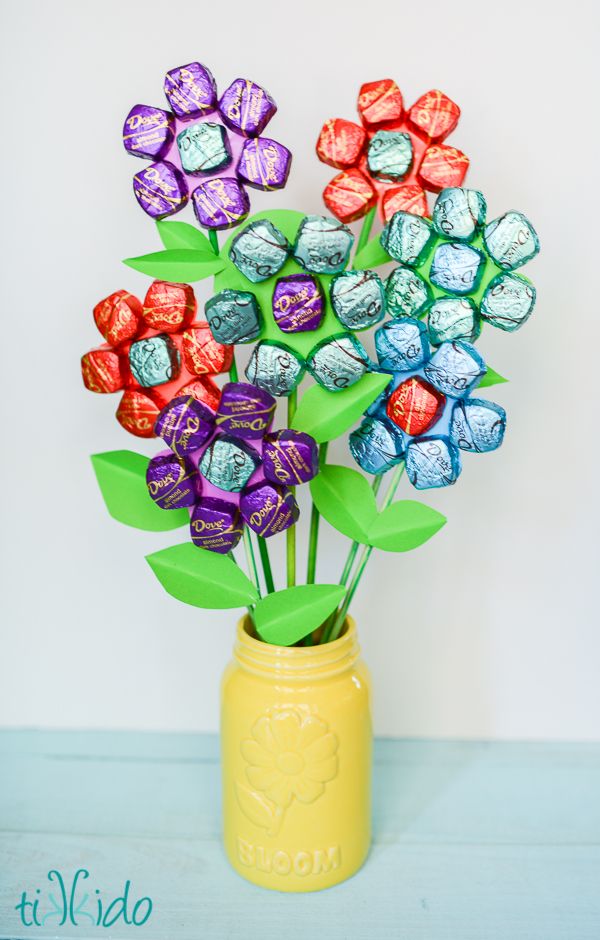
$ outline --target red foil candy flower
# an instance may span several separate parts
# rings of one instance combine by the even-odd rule
[[[123,392],[116,414],[118,420],[126,430],[137,436],[150,438],[155,436],[153,429],[158,414],[172,399],[180,395],[191,395],[214,410],[219,402],[220,391],[212,376],[230,369],[234,348],[215,341],[206,322],[197,320],[197,305],[193,290],[189,285],[153,281],[143,302],[125,290],[119,290],[97,304],[93,312],[95,322],[106,343],[85,354],[81,361],[82,377],[87,390],[100,393]]]
[[[341,118],[331,119],[324,124],[317,143],[317,155],[321,161],[342,171],[326,186],[323,194],[324,202],[331,213],[344,223],[356,221],[378,204],[382,219],[388,221],[395,212],[401,210],[422,216],[429,216],[426,192],[439,193],[443,188],[461,186],[470,162],[465,154],[443,142],[456,126],[460,115],[460,107],[439,90],[430,90],[405,112],[401,91],[392,79],[363,84],[359,93],[358,110],[363,126]]]

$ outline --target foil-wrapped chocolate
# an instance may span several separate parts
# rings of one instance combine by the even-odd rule
[[[207,175],[216,173],[228,167],[232,161],[232,155],[226,130],[222,125],[209,122],[200,122],[185,127],[177,136],[177,144],[182,167],[185,172],[192,174]]]
[[[349,447],[354,458],[362,469],[369,473],[376,474],[384,473],[401,462],[404,456],[404,447],[402,435],[389,421],[374,417],[367,417],[356,430],[351,433],[349,439]]]
[[[484,223],[487,209],[486,202],[483,196],[479,191],[456,187],[443,189],[435,203],[432,217],[433,227],[441,237],[469,240]]]
[[[377,192],[359,169],[353,167],[343,170],[328,183],[323,192],[323,199],[329,210],[342,222],[346,224],[361,218],[377,203]]]
[[[241,497],[240,506],[242,516],[247,525],[259,535],[266,538],[283,531],[296,522],[299,516],[299,510],[295,499],[290,490],[272,483],[265,481],[248,487]]]
[[[133,187],[134,193],[140,205],[148,215],[155,219],[160,219],[176,213],[187,204],[189,196],[185,179],[181,171],[168,161],[163,161],[149,165],[136,174],[133,181]]]
[[[335,314],[345,328],[352,331],[366,329],[379,322],[385,315],[385,293],[383,285],[378,275],[371,271],[347,271],[335,276],[330,285],[330,300]]]
[[[133,377],[138,384],[143,387],[151,387],[165,383],[176,377],[179,373],[181,365],[179,351],[171,338],[166,333],[132,342],[129,351],[129,366]]]
[[[430,351],[426,326],[418,320],[406,317],[387,322],[375,332],[375,346],[380,367],[391,372],[408,372],[418,369],[429,357]]]
[[[122,373],[120,357],[114,350],[107,348],[100,348],[86,353],[81,359],[81,367],[84,384],[88,390],[98,393],[114,393],[124,387],[124,377]]]
[[[205,315],[213,337],[217,342],[228,345],[249,342],[255,340],[260,334],[262,327],[262,316],[256,297],[251,293],[244,291],[225,289],[208,300],[205,306]]]
[[[219,103],[219,108],[223,118],[228,127],[246,137],[255,137],[259,135],[278,109],[275,102],[262,87],[246,79],[238,78],[224,92]]]
[[[387,406],[387,415],[392,422],[403,430],[408,435],[415,436],[423,434],[437,423],[443,411],[446,401],[445,395],[441,393],[428,382],[418,376],[413,376],[400,384],[390,396]]]
[[[298,230],[293,250],[294,257],[301,266],[311,273],[324,274],[333,274],[342,271],[346,266],[354,240],[354,235],[346,225],[333,218],[315,215],[308,215],[303,219]]]
[[[472,343],[479,337],[481,330],[481,323],[477,309],[473,301],[468,298],[460,298],[449,297],[436,299],[429,307],[427,314],[428,329],[431,342],[435,345],[458,339],[465,340]]]
[[[191,397],[205,405],[214,412],[218,406],[221,392],[218,386],[210,376],[204,375],[184,384],[177,392],[176,397]]]
[[[283,188],[287,181],[291,167],[292,155],[288,148],[274,140],[267,138],[260,137],[247,140],[244,144],[237,167],[237,173],[240,179],[247,185],[260,190],[269,191]]]
[[[486,369],[485,363],[475,347],[462,341],[455,341],[442,344],[437,350],[429,362],[425,365],[424,372],[427,379],[442,393],[452,398],[459,398],[467,394],[481,379],[485,375]]]
[[[190,532],[192,541],[196,546],[222,554],[227,554],[235,548],[243,534],[243,523],[237,506],[225,500],[211,497],[204,497],[196,505],[192,513],[190,521]]]
[[[195,318],[197,309],[196,301],[193,289],[190,285],[156,280],[150,286],[144,299],[142,313],[146,325],[153,329],[168,332],[176,332],[191,325]]]
[[[125,148],[131,155],[152,160],[160,160],[168,151],[174,138],[175,121],[173,115],[165,110],[139,104],[134,106],[126,117],[123,128],[123,142]]]
[[[118,290],[94,306],[93,314],[94,320],[99,331],[104,338],[111,346],[115,346],[134,338],[140,329],[140,320],[142,313],[142,305],[138,299],[124,290]]]
[[[537,233],[527,218],[521,212],[511,211],[486,225],[483,232],[484,243],[491,257],[498,266],[507,271],[511,271],[523,265],[536,256],[540,248]]]
[[[226,371],[231,367],[233,356],[233,349],[216,341],[213,336],[209,326],[205,323],[192,327],[184,332],[182,338],[182,355],[185,366],[193,375],[216,374]]]
[[[243,186],[234,177],[216,177],[200,184],[192,193],[192,200],[195,214],[201,226],[218,230],[226,229],[236,225],[243,221],[248,214],[250,206],[249,198]]]
[[[450,293],[460,295],[472,293],[478,285],[485,266],[485,258],[482,252],[468,245],[458,242],[441,243],[435,250],[430,271],[431,282],[437,287]]]
[[[337,169],[343,169],[351,167],[359,160],[367,140],[367,135],[363,128],[350,121],[338,118],[328,120],[322,127],[317,144],[317,155],[321,161]]]
[[[398,182],[404,178],[410,169],[413,161],[413,149],[410,136],[403,132],[387,130],[378,130],[370,140],[367,153],[367,166],[372,177],[385,181]]]
[[[308,482],[318,473],[318,450],[316,442],[311,436],[304,433],[285,429],[265,436],[262,453],[263,469],[265,479],[276,484],[292,486]]]
[[[461,470],[459,452],[446,436],[430,436],[410,441],[406,450],[406,473],[413,486],[418,489],[437,488],[453,484],[457,479]]]
[[[207,447],[202,456],[199,466],[200,473],[211,483],[218,488],[230,492],[240,492],[246,485],[258,466],[260,461],[259,455],[252,447],[236,437],[225,435],[221,435],[214,438]]]
[[[178,456],[170,451],[157,454],[151,459],[148,465],[146,476],[146,481],[149,493],[153,500],[163,509],[170,510],[190,507],[194,505],[200,493],[200,480],[193,464],[188,458]]]
[[[394,214],[383,230],[381,237],[381,244],[391,257],[397,261],[409,265],[417,265],[423,260],[429,252],[433,240],[435,236],[430,223],[424,219],[407,212],[399,211]]]
[[[452,413],[450,425],[450,437],[453,443],[463,450],[481,453],[496,450],[502,443],[506,426],[506,412],[502,407],[492,402],[481,399],[469,398],[465,400],[459,400],[455,403]]]
[[[276,401],[269,393],[251,384],[236,382],[226,383],[223,388],[220,401],[215,420],[215,426],[221,431],[236,437],[252,440],[262,438],[271,426],[275,415]]]
[[[385,287],[386,301],[386,308],[391,317],[414,317],[424,310],[431,297],[430,287],[421,275],[407,267],[398,267],[393,270],[387,279]]]
[[[277,397],[288,396],[298,385],[301,380],[305,370],[305,363],[294,351],[285,345],[265,340],[257,344],[254,349],[245,371],[245,375],[251,383]]]
[[[313,350],[307,360],[307,367],[316,380],[324,387],[331,391],[337,391],[349,387],[359,380],[368,370],[370,363],[367,352],[358,340],[350,334],[343,334],[326,339]]]
[[[317,280],[309,275],[301,274],[293,274],[276,280],[272,301],[272,309],[274,319],[280,329],[286,333],[295,333],[315,330],[321,325],[325,310],[325,304],[321,288]]]
[[[532,283],[520,276],[508,273],[504,273],[497,276],[489,283],[483,295],[480,308],[481,316],[492,325],[506,331],[514,331],[523,325],[531,314],[535,305],[536,291]]]
[[[133,389],[126,389],[122,397],[116,412],[117,419],[124,429],[140,437],[149,438],[154,437],[154,426],[160,410],[156,403],[147,395],[140,391]]]
[[[209,114],[215,110],[217,105],[217,96],[215,80],[209,70],[199,62],[193,62],[186,65],[172,69],[165,75],[164,91],[170,106],[177,117],[184,119]]]
[[[255,221],[247,226],[233,239],[229,253],[230,259],[242,274],[255,284],[271,277],[281,269],[287,260],[290,248],[288,241],[282,233],[267,219]]]
[[[164,440],[173,452],[179,456],[185,456],[199,449],[211,436],[214,430],[215,414],[210,408],[190,395],[188,398],[182,396],[175,398],[160,412],[155,425],[155,433]]]

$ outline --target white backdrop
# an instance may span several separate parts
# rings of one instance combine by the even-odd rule
[[[120,447],[154,452],[124,433],[113,417],[118,397],[95,396],[82,389],[78,357],[99,342],[90,311],[97,300],[122,287],[143,295],[148,281],[120,264],[121,258],[160,248],[152,225],[131,194],[131,177],[141,164],[126,155],[119,142],[123,118],[134,102],[161,104],[163,72],[196,58],[209,64],[221,88],[241,74],[268,87],[281,107],[268,131],[295,151],[291,182],[283,193],[253,196],[253,208],[286,207],[319,212],[321,191],[332,172],[314,156],[315,137],[326,117],[355,117],[355,96],[362,81],[394,76],[409,103],[430,87],[440,87],[461,104],[463,116],[450,141],[471,156],[470,184],[485,191],[492,216],[514,207],[531,216],[544,248],[527,272],[538,286],[538,305],[532,320],[516,335],[487,329],[481,346],[488,362],[512,380],[491,393],[510,414],[506,444],[494,455],[468,458],[458,486],[425,495],[450,521],[431,543],[410,555],[379,555],[371,566],[355,606],[364,652],[374,674],[376,731],[389,735],[573,738],[600,738],[600,633],[597,620],[598,466],[598,281],[597,96],[592,69],[597,27],[592,3],[572,2],[558,13],[559,4],[510,2],[484,7],[478,2],[338,4],[229,3],[226,18],[215,4],[192,2],[25,2],[2,5],[2,344],[0,353],[3,415],[2,648],[0,659],[0,724],[18,726],[215,730],[218,722],[218,681],[231,647],[235,613],[208,613],[178,604],[161,591],[143,555],[181,540],[181,533],[140,533],[112,522],[103,507],[87,455]],[[336,580],[346,543],[323,524],[320,578]],[[209,286],[198,286],[198,298],[207,299]],[[333,459],[350,459],[341,445]]]

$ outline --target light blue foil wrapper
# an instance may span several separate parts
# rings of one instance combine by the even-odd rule
[[[440,244],[435,251],[430,271],[431,282],[440,289],[458,295],[469,294],[475,290],[480,280],[484,267],[485,260],[483,254],[477,250],[465,244],[458,242]]]
[[[280,397],[288,396],[297,386],[301,380],[305,369],[305,364],[291,349],[283,345],[264,340],[256,345],[245,371],[248,381],[275,396]]]
[[[496,276],[487,287],[483,296],[480,307],[481,316],[494,326],[509,332],[516,330],[525,323],[534,309],[536,297],[536,291],[533,285],[520,276],[507,273]]]
[[[226,435],[222,435],[213,439],[204,453],[199,466],[200,472],[207,480],[215,486],[228,492],[238,492],[242,490],[259,465],[260,459],[258,453],[248,445],[235,438]]]
[[[485,227],[483,234],[485,246],[491,257],[499,267],[509,271],[518,268],[532,259],[538,253],[540,248],[538,236],[530,222],[522,213],[515,211],[510,211],[491,222]]]
[[[411,266],[419,264],[427,255],[435,235],[430,223],[420,217],[400,210],[394,214],[383,230],[381,237],[381,244],[391,257],[397,261]]]
[[[402,461],[404,454],[404,447],[402,434],[387,421],[373,417],[367,417],[362,423],[349,437],[349,448],[354,458],[361,468],[369,473],[378,474],[385,472]]]
[[[309,215],[304,218],[298,230],[293,252],[296,261],[309,272],[321,274],[334,274],[342,271],[346,266],[354,240],[354,235],[348,227],[334,218],[316,215]]]
[[[279,272],[287,260],[290,248],[288,241],[282,233],[269,220],[259,220],[247,226],[233,239],[229,253],[230,258],[239,271],[253,283],[257,283],[267,279]]]
[[[344,334],[326,340],[318,346],[313,351],[307,361],[307,367],[315,379],[324,387],[331,391],[338,391],[349,387],[359,380],[366,372],[370,364],[368,354],[359,341],[349,334]]]
[[[182,168],[185,172],[193,174],[213,174],[229,166],[232,160],[231,151],[226,130],[222,125],[207,122],[203,122],[188,126],[177,135],[177,142]]]
[[[408,443],[406,453],[406,473],[411,483],[418,490],[444,487],[455,483],[461,471],[460,457],[457,449],[446,436],[432,436],[415,439]]]
[[[442,190],[435,203],[432,218],[434,228],[443,237],[464,240],[469,240],[484,223],[487,209],[486,202],[482,194],[478,191],[464,188],[453,187]]]
[[[502,407],[492,402],[481,399],[470,398],[465,400],[460,400],[455,403],[452,413],[450,425],[450,435],[452,442],[462,450],[481,453],[493,451],[502,444],[506,426],[506,412]]]
[[[391,317],[415,316],[422,311],[431,299],[431,292],[428,284],[418,273],[407,267],[399,267],[393,270],[387,279],[385,287],[387,311]]]
[[[425,377],[441,392],[451,398],[459,398],[467,394],[480,380],[485,375],[486,369],[484,360],[472,345],[459,341],[443,343],[424,368]]]
[[[367,161],[369,172],[373,177],[386,181],[399,182],[406,176],[413,162],[413,152],[412,143],[409,135],[405,133],[396,131],[381,130],[376,132],[370,141],[367,153]]]
[[[481,324],[477,309],[474,303],[469,298],[440,298],[432,303],[428,309],[428,326],[430,339],[435,346],[444,342],[461,339],[472,343],[479,337],[481,330]]]
[[[375,334],[375,346],[379,364],[383,370],[395,372],[407,372],[416,370],[429,358],[430,350],[426,326],[416,319],[405,318],[389,321],[377,330]]]
[[[143,387],[153,387],[167,382],[178,375],[180,368],[180,357],[177,348],[168,335],[161,334],[156,336],[136,341],[131,344],[129,352],[129,363],[132,374],[136,382]]]
[[[338,275],[332,281],[330,287],[330,298],[333,309],[338,319],[347,330],[360,330],[368,328],[382,320],[385,313],[385,294],[383,284],[378,275],[371,271],[349,271]]]
[[[205,315],[212,334],[216,341],[227,345],[250,342],[257,338],[260,334],[262,325],[260,308],[254,295],[249,292],[225,289],[208,300],[205,306]]]

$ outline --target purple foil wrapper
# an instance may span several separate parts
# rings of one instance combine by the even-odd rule
[[[226,384],[223,388],[215,420],[215,424],[218,429],[234,436],[245,439],[259,439],[267,432],[273,421],[276,405],[276,401],[269,393],[250,384],[237,382]]]
[[[296,522],[299,516],[298,506],[292,493],[286,488],[265,481],[249,487],[242,495],[240,506],[243,519],[254,532],[266,538],[283,531]]]
[[[248,196],[242,185],[234,177],[219,177],[207,181],[199,185],[192,193],[192,198],[195,214],[201,226],[214,229],[225,229],[236,225],[248,215],[250,204]]]
[[[317,281],[309,275],[296,274],[278,279],[275,285],[272,302],[273,315],[277,324],[282,331],[288,333],[311,331],[319,327],[323,319],[325,306],[321,289]]]
[[[200,500],[195,507],[191,516],[190,525],[191,538],[196,546],[225,555],[236,546],[243,534],[243,524],[236,504],[223,500],[208,497]]]
[[[259,137],[245,141],[237,168],[238,175],[243,182],[254,188],[267,191],[283,188],[286,183],[291,166],[292,154],[286,147],[271,139]]]
[[[146,475],[146,481],[151,498],[163,509],[170,510],[189,507],[194,505],[201,491],[201,482],[193,463],[185,457],[179,457],[170,451],[165,451],[152,458],[149,463]]]
[[[194,117],[211,113],[217,107],[217,93],[215,81],[210,71],[204,66],[196,61],[185,66],[178,67],[171,70],[165,75],[164,90],[168,101],[174,113],[180,118]]]
[[[158,160],[165,155],[173,141],[175,125],[173,115],[166,111],[155,107],[137,104],[133,107],[125,120],[123,128],[123,144],[128,153],[138,157],[154,160]]]
[[[246,137],[256,137],[261,133],[276,112],[277,107],[274,101],[265,90],[258,85],[246,79],[238,78],[224,92],[219,103],[219,109],[225,123],[233,130]]]
[[[266,436],[264,440],[262,455],[264,476],[269,482],[291,486],[308,482],[318,473],[318,450],[316,442],[311,436],[302,432],[283,430]]]
[[[154,429],[155,433],[164,440],[175,454],[182,456],[192,453],[200,448],[210,437],[214,430],[215,415],[212,410],[192,396],[181,396],[172,400],[160,413],[156,421]]]
[[[156,220],[177,212],[186,205],[189,197],[184,175],[171,163],[167,161],[152,164],[136,174],[133,180],[133,187],[135,195],[139,203],[146,213]]]

